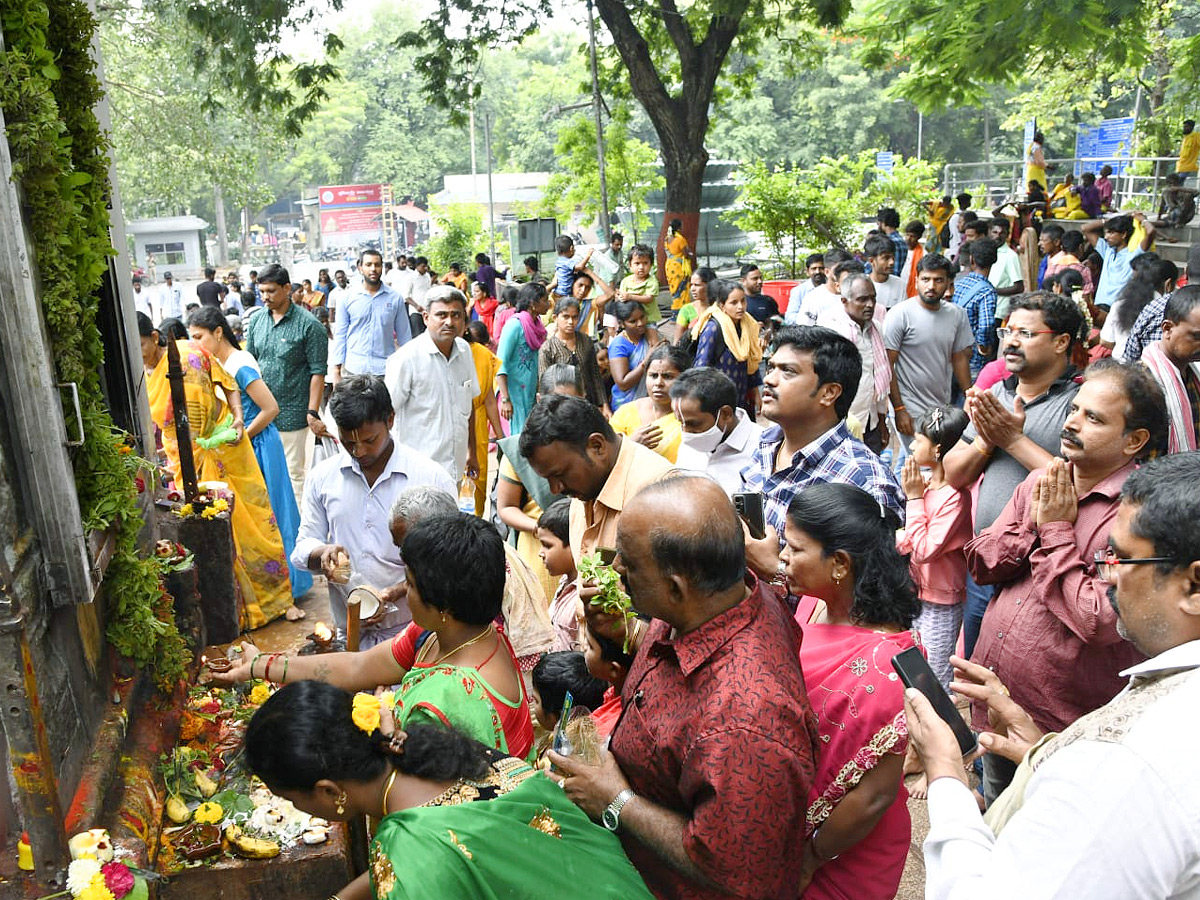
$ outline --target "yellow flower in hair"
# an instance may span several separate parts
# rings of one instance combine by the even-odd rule
[[[356,726],[368,734],[372,734],[380,725],[380,700],[375,695],[370,693],[361,692],[355,694],[353,700],[352,719]]]

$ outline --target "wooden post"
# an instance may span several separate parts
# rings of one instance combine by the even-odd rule
[[[175,340],[167,339],[168,374],[173,410],[173,415],[180,465],[179,477],[182,482],[186,501],[190,503],[196,499],[199,493],[190,433],[190,428],[185,391],[178,347]]]
[[[346,648],[347,652],[355,652],[359,649],[360,633],[360,599],[352,595],[347,600],[347,627]]]

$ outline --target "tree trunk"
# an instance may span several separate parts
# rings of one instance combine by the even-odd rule
[[[214,182],[213,191],[216,239],[215,265],[222,266],[226,265],[228,261],[228,241],[225,214],[223,190],[219,182]]]
[[[710,21],[701,41],[696,43],[685,17],[681,15],[673,0],[658,0],[662,30],[667,34],[679,55],[682,83],[677,96],[670,93],[662,82],[649,46],[623,0],[596,0],[596,7],[611,35],[629,74],[631,90],[646,111],[658,135],[666,179],[665,214],[657,245],[660,280],[666,264],[662,238],[670,221],[678,218],[691,248],[696,249],[700,218],[702,185],[709,154],[704,145],[709,123],[709,111],[719,73],[749,5],[749,0],[731,0]]]

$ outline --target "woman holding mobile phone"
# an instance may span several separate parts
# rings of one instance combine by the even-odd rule
[[[909,848],[911,827],[902,770],[908,735],[903,710],[903,686],[890,664],[893,656],[918,643],[911,625],[921,609],[906,561],[896,549],[897,516],[860,488],[843,484],[818,484],[796,495],[789,506],[782,555],[790,594],[802,597],[795,615],[803,630],[800,659],[812,708],[816,711],[823,747],[808,800],[804,879],[799,888],[806,900],[885,900],[896,895]]]

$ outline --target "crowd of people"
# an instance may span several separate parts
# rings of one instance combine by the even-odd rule
[[[179,341],[198,465],[219,470],[237,497],[233,527],[250,628],[280,614],[324,575],[337,628],[346,630],[348,588],[370,584],[385,603],[364,625],[358,651],[307,656],[261,652],[249,642],[222,684],[262,678],[282,686],[250,722],[246,759],[271,789],[325,819],[380,815],[368,872],[338,893],[338,899],[403,896],[527,896],[700,898],[893,898],[911,842],[908,798],[928,798],[927,896],[1192,897],[1200,880],[1197,808],[1172,752],[1192,729],[1186,705],[1200,689],[1200,455],[1200,286],[1200,248],[1182,273],[1153,253],[1155,226],[1140,215],[1113,215],[1076,231],[1005,206],[983,217],[964,193],[926,225],[884,208],[861,246],[816,253],[781,309],[752,263],[728,279],[695,262],[674,222],[667,247],[669,289],[660,295],[652,248],[611,237],[606,281],[569,237],[560,237],[553,277],[512,281],[484,255],[432,285],[427,263],[363,251],[352,283],[343,271],[299,297],[278,265],[255,274],[262,307],[236,329],[207,301],[181,322],[138,316],[153,408],[174,468],[163,343]],[[939,683],[969,703],[981,753],[971,759],[922,693],[903,687],[891,660],[918,647]],[[611,565],[632,602],[628,613],[601,602],[603,566]],[[553,741],[571,720],[573,742]]]

